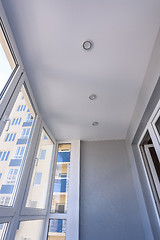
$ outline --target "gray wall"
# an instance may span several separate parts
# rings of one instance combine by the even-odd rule
[[[160,239],[159,224],[157,221],[156,214],[155,210],[153,206],[153,201],[148,187],[146,184],[146,176],[144,176],[144,169],[141,161],[139,158],[139,154],[136,146],[139,139],[157,103],[160,98],[160,29],[159,31],[153,49],[151,56],[144,79],[143,84],[140,91],[130,124],[127,135],[126,140],[127,148],[129,156],[135,187],[142,221],[145,235],[145,239],[149,240],[152,239]],[[133,145],[134,147],[134,156],[133,153]]]
[[[141,240],[145,239],[138,206],[129,162],[125,142],[121,140],[119,141],[105,141],[81,142],[81,161],[80,200],[80,240],[136,240]]]

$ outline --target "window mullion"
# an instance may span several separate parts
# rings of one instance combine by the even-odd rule
[[[155,132],[151,124],[149,127],[148,125],[148,130],[150,135],[153,142],[153,144],[155,148],[157,155],[159,159],[159,163],[160,161],[160,145],[157,138],[155,134]]]

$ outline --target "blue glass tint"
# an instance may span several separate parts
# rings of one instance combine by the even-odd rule
[[[67,204],[68,198],[69,184],[70,164],[70,156],[71,144],[59,144],[58,149],[57,159],[56,172],[54,182],[54,188],[53,195],[52,199],[51,212],[55,213],[66,213],[67,211]]]
[[[58,152],[57,162],[70,162],[70,152]]]
[[[50,239],[55,240],[59,239],[61,240],[65,240],[66,236],[66,220],[64,219],[51,219],[49,220],[48,235],[48,240]]]

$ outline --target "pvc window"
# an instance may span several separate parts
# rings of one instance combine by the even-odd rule
[[[0,99],[1,99],[7,88],[15,73],[18,68],[18,62],[16,58],[15,54],[11,45],[7,32],[3,22],[2,21],[1,17],[0,19],[0,58],[0,95]]]
[[[6,195],[11,198],[8,206],[13,206],[18,190],[24,167],[25,160],[30,139],[31,133],[30,129],[24,129],[22,125],[8,125],[7,128],[5,127],[2,132],[0,140],[0,146],[1,153],[1,155],[0,168],[4,170],[2,170],[2,176],[0,184],[0,197]],[[22,85],[14,104],[9,115],[8,119],[13,119],[16,114],[16,110],[19,105],[22,95],[24,96],[24,101],[29,109],[31,114],[32,114],[33,118],[35,118],[35,113],[24,85]],[[14,181],[13,180],[9,183],[5,180],[9,171],[9,176],[11,173],[12,170]],[[19,114],[21,114],[20,118],[22,119],[22,122],[25,121],[27,114],[28,113],[23,111]],[[10,131],[14,130],[15,133],[8,134],[7,138],[6,139],[7,141],[3,141],[4,137],[5,135],[6,137],[6,130],[10,130]],[[18,140],[14,142],[15,136],[16,133]],[[21,138],[21,132],[24,133],[22,137],[24,139],[18,139]],[[13,172],[13,167],[14,167],[18,168]],[[10,145],[8,145],[7,140],[8,141],[10,141]],[[15,178],[15,174],[16,172],[17,176]],[[31,127],[33,127],[33,123]],[[21,141],[24,140],[26,141]]]
[[[36,207],[38,209],[45,209],[47,197],[49,183],[53,166],[52,161],[53,163],[54,144],[53,142],[43,128],[41,133],[40,140],[36,156],[36,160],[35,162],[31,180],[28,194],[27,198],[26,207],[28,208],[32,207],[31,205],[34,200],[34,202],[36,201],[37,202]],[[44,140],[43,135],[47,135],[48,140]],[[42,155],[43,155],[43,161],[41,161],[41,157],[39,160],[38,156],[42,157]],[[41,148],[45,148],[45,155],[44,152]]]
[[[155,208],[157,212],[157,216],[159,215],[160,217],[160,148],[159,143],[160,145],[159,138],[160,140],[159,135],[160,124],[159,126],[160,120],[160,113],[159,109],[160,105],[160,102],[159,102],[150,119],[141,137],[138,146],[139,144],[139,149],[143,163],[144,169],[145,169],[146,177],[150,191],[153,197],[153,201]]]
[[[154,129],[156,135],[160,145],[160,109],[158,109],[157,113],[154,118],[152,122],[152,125]]]
[[[0,167],[1,171],[0,192],[0,204],[2,205],[0,210],[0,223],[4,224],[5,230],[2,237],[2,230],[0,234],[2,240],[5,236],[8,225],[7,239],[34,239],[46,239],[48,235],[48,231],[49,221],[53,219],[49,233],[53,232],[53,224],[58,220],[62,220],[58,222],[65,222],[67,231],[65,235],[66,240],[74,239],[78,240],[79,198],[79,159],[80,141],[74,141],[71,145],[70,163],[68,161],[66,164],[70,165],[70,178],[68,196],[68,212],[61,214],[60,212],[50,213],[52,203],[55,178],[55,169],[54,162],[55,148],[52,149],[52,155],[50,150],[50,163],[47,164],[48,174],[42,172],[46,169],[40,169],[40,164],[47,162],[48,156],[48,149],[51,141],[54,147],[56,142],[38,114],[38,110],[33,96],[26,76],[23,70],[23,66],[7,20],[3,8],[1,1],[0,4],[0,15],[2,14],[13,46],[16,51],[16,55],[19,63],[19,67],[14,57],[15,65],[8,80],[4,84],[1,94],[0,101]],[[39,184],[34,187],[40,188],[44,181],[47,185],[45,191],[46,195],[43,204],[39,205],[39,199],[34,199],[34,190],[33,196],[29,195],[31,190],[33,190],[35,181],[35,173],[42,173],[41,177],[36,177]],[[8,133],[16,133],[15,141],[5,142]],[[66,180],[68,175],[63,172],[59,174],[59,179]],[[22,134],[23,128],[30,128],[29,134]],[[57,204],[59,209],[64,206],[61,202]],[[29,137],[26,139],[21,139],[21,135]],[[12,56],[14,55],[9,45],[9,47]],[[36,235],[32,236],[34,232],[34,228]],[[43,140],[43,144],[39,143]],[[61,162],[58,164],[65,164]],[[36,169],[37,165],[39,169]],[[27,202],[29,198],[29,204]]]

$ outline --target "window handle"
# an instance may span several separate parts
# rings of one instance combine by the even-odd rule
[[[8,126],[6,130],[7,132],[9,129],[11,124],[11,120],[6,116],[4,116],[3,122],[6,122],[4,123],[8,122]]]
[[[38,164],[38,160],[39,161],[38,157],[36,157],[35,162],[35,166],[39,165]]]

